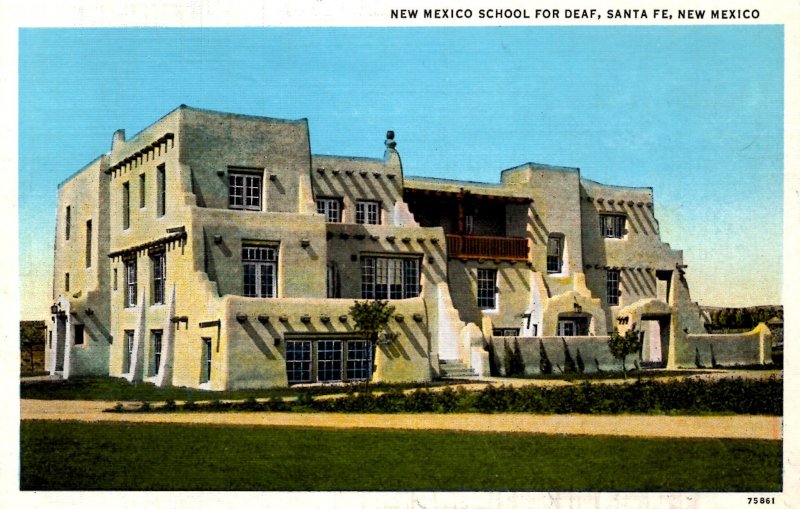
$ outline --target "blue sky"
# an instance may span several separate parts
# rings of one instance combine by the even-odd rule
[[[394,129],[406,174],[496,182],[502,169],[529,161],[580,168],[584,177],[610,184],[653,187],[663,239],[684,252],[692,298],[708,305],[745,305],[781,303],[782,274],[784,55],[782,26],[359,28],[175,29],[21,29],[19,36],[19,195],[21,310],[23,318],[42,316],[49,303],[57,184],[108,149],[115,129],[125,128],[129,137],[180,105],[281,118],[308,118],[314,153],[381,157],[385,130]]]

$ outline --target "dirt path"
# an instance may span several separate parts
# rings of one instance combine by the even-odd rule
[[[352,414],[318,413],[303,414],[258,412],[200,413],[104,413],[103,410],[113,406],[112,402],[21,400],[21,419],[26,420],[64,420],[94,422],[166,423],[260,426],[291,426],[333,428],[369,428],[482,431],[651,437],[698,438],[735,438],[780,440],[782,436],[782,418],[766,416],[679,416],[621,415],[610,416],[582,415],[482,414]]]

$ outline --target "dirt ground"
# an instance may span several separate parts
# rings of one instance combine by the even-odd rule
[[[780,440],[782,436],[782,418],[769,416],[673,416],[629,415],[542,415],[520,414],[356,414],[310,413],[233,412],[211,413],[104,413],[103,410],[113,407],[113,402],[21,400],[22,420],[63,420],[93,422],[164,423],[258,426],[290,426],[299,427],[404,429],[503,432],[683,438],[735,438]]]

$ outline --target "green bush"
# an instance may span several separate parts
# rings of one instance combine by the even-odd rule
[[[553,373],[553,367],[547,355],[547,353],[542,341],[540,340],[539,350],[540,356],[540,373],[548,375]]]

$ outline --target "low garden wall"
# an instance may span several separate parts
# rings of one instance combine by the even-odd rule
[[[574,366],[579,371],[590,373],[623,369],[620,361],[614,358],[608,346],[609,336],[576,336],[570,337],[547,336],[543,337],[491,337],[490,360],[494,362],[495,373],[506,376],[506,357],[509,352],[513,355],[517,344],[526,375],[547,374],[546,369],[549,363],[552,374],[559,374],[569,370],[568,352]],[[626,358],[626,367],[632,368],[639,354],[632,354]]]
[[[769,329],[761,324],[750,332],[738,334],[693,334],[687,335],[685,341],[676,348],[676,365],[683,368],[702,367],[718,367],[764,364],[772,364],[771,349],[771,339]]]

